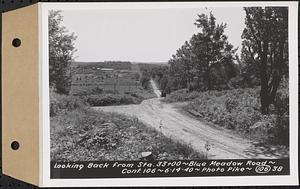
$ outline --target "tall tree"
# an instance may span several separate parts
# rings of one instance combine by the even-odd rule
[[[261,89],[260,93],[261,103],[261,112],[264,114],[268,114],[270,104],[274,103],[275,96],[281,80],[282,76],[287,73],[288,61],[288,9],[284,7],[248,7],[244,8],[246,15],[245,23],[246,27],[242,33],[244,54],[251,58],[253,64],[259,68],[259,72]]]
[[[189,42],[186,41],[176,52],[176,54],[172,56],[172,58],[169,62],[171,71],[170,73],[178,82],[178,88],[184,88],[188,87],[192,80],[193,76],[192,72],[191,74],[193,64],[192,66],[191,51],[191,47],[189,43]]]
[[[70,71],[70,64],[73,59],[73,55],[75,51],[74,42],[76,39],[75,33],[69,33],[66,27],[62,26],[61,23],[63,20],[63,18],[59,11],[49,11],[49,20],[48,24],[49,28],[49,78],[50,86],[54,87],[57,93],[64,94],[68,94],[70,89],[71,80]]]
[[[196,20],[195,24],[201,31],[197,34],[193,35],[190,41],[192,48],[192,52],[198,73],[198,79],[201,77],[207,90],[211,90],[213,88],[212,84],[211,69],[213,65],[218,64],[224,62],[230,62],[233,58],[236,51],[233,47],[228,41],[228,37],[224,33],[225,27],[226,29],[226,24],[220,23],[222,24],[217,24],[214,16],[211,11],[209,15],[202,14],[198,15],[198,19]]]
[[[251,41],[245,40],[242,43],[241,56],[240,67],[241,75],[244,81],[243,84],[248,87],[252,87],[257,86],[261,83],[260,82],[259,64],[258,60],[253,58],[251,53],[249,53],[253,51],[249,48],[252,46],[250,42]]]
[[[228,82],[237,72],[233,62],[235,58],[236,49],[228,42],[227,37],[224,33],[227,24],[217,24],[214,16],[211,11],[209,15],[200,14],[196,20],[195,24],[199,31],[198,33],[193,35],[190,40],[185,42],[176,52],[169,61],[169,76],[164,78],[164,82],[169,90],[167,91],[177,90],[183,88],[187,88],[190,90],[208,90],[229,88]]]

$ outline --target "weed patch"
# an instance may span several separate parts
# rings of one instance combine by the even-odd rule
[[[188,159],[203,159],[204,156],[192,149],[189,145],[178,142],[164,136],[155,130],[147,127],[136,118],[128,117],[119,114],[99,112],[89,109],[76,109],[61,116],[59,115],[51,118],[51,160],[56,161],[102,161],[125,160],[141,160],[141,152],[152,152],[155,160]]]

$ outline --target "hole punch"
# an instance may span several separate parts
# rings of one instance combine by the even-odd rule
[[[11,144],[11,148],[14,150],[18,150],[20,146],[19,142],[15,141],[14,140]]]
[[[19,47],[21,44],[21,40],[19,38],[15,38],[14,40],[13,38],[12,45],[15,47]]]

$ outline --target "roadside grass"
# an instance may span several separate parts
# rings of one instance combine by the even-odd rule
[[[289,104],[288,81],[284,81],[278,90],[275,102],[270,108],[270,113],[267,115],[262,115],[260,111],[260,100],[259,96],[260,88],[248,88],[218,91],[196,92],[188,93],[185,89],[176,91],[172,93],[163,100],[166,102],[179,102],[188,101],[189,103],[181,108],[194,117],[199,118],[218,126],[229,129],[261,143],[267,144],[282,145],[289,146]]]
[[[191,146],[167,137],[155,130],[146,126],[136,118],[113,113],[106,113],[99,111],[95,111],[82,103],[76,102],[82,105],[75,108],[69,108],[65,106],[56,105],[58,112],[53,114],[50,118],[51,156],[51,161],[103,161],[126,160],[140,160],[142,152],[151,152],[155,160],[194,159],[205,159],[204,155],[194,150]],[[74,101],[74,99],[70,100],[65,100],[73,97],[63,97],[64,104],[68,104],[64,101]],[[68,103],[72,106],[73,107],[72,103]]]
[[[201,96],[201,92],[194,91],[190,92],[188,92],[188,89],[181,89],[176,91],[175,91],[167,95],[162,101],[169,103],[177,102],[181,102],[190,101],[195,99]]]
[[[110,93],[103,93],[93,94],[89,94],[85,96],[81,96],[81,98],[85,101],[91,106],[102,106],[119,105],[134,104],[138,104],[142,102],[144,100],[156,97],[152,89],[145,90],[143,89],[139,89],[137,90],[132,92],[116,93],[118,94]]]

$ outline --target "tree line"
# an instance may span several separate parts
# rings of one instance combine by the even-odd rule
[[[169,93],[176,90],[186,88],[190,91],[198,91],[221,90],[235,88],[260,86],[261,113],[268,114],[270,105],[274,103],[277,90],[283,77],[288,77],[288,9],[285,7],[245,7],[244,10],[246,14],[245,23],[245,27],[242,34],[242,43],[241,56],[236,56],[237,49],[230,44],[227,37],[224,32],[227,24],[217,22],[211,11],[209,14],[199,14],[194,24],[200,31],[195,34],[179,48],[169,61],[167,67],[160,69],[152,69],[152,76],[158,82],[163,93]]]

